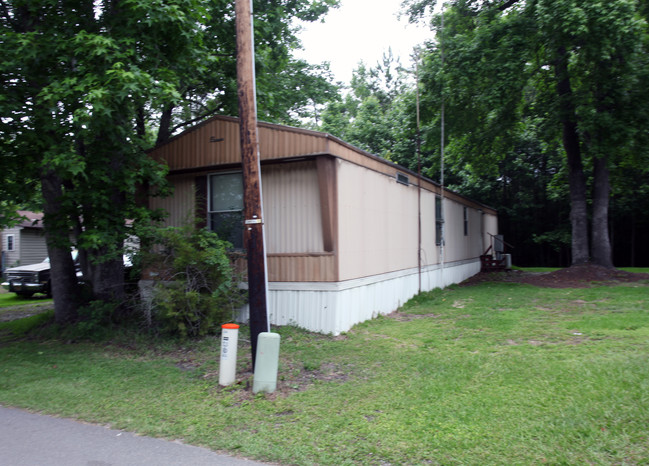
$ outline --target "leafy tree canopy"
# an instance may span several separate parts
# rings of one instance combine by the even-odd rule
[[[164,170],[147,157],[144,151],[156,140],[161,143],[176,131],[213,113],[236,113],[236,75],[234,2],[222,0],[28,0],[8,0],[0,2],[0,80],[3,86],[0,95],[0,197],[7,206],[26,203],[41,196],[52,263],[57,320],[73,320],[77,291],[69,250],[72,243],[81,249],[84,275],[95,296],[105,299],[119,298],[122,243],[130,230],[125,219],[147,222],[151,214],[137,203],[138,187],[148,187],[153,194],[164,192]],[[313,21],[337,4],[337,0],[272,0],[255,2],[257,61],[260,117],[276,121],[291,112],[298,114],[303,105],[334,89],[328,85],[327,69],[291,59],[290,51],[299,46],[292,18]],[[297,85],[306,90],[304,94],[293,92]]]
[[[565,157],[571,207],[573,264],[591,259],[603,265],[610,265],[610,248],[607,228],[611,170],[647,157],[646,140],[647,65],[646,61],[647,31],[641,2],[626,0],[607,1],[511,0],[489,1],[458,0],[447,3],[443,15],[433,16],[438,41],[429,44],[425,62],[423,107],[428,108],[446,107],[448,157],[454,165],[477,175],[494,175],[511,154],[519,150],[521,139],[533,125],[537,146],[546,152],[559,148]],[[436,2],[428,1],[407,2],[412,19],[428,16]],[[436,115],[427,115],[427,121],[436,124]],[[592,238],[588,239],[590,217]]]

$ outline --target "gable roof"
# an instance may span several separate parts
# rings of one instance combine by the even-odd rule
[[[43,229],[43,213],[39,213],[28,211],[17,211],[18,215],[23,218],[17,226],[23,228],[30,228]]]

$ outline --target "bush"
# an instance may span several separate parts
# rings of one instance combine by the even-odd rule
[[[202,336],[219,328],[221,324],[231,320],[233,312],[245,303],[245,294],[239,287],[228,252],[231,248],[231,244],[218,238],[216,234],[207,230],[190,227],[176,228],[170,227],[159,230],[154,241],[156,245],[154,252],[143,254],[144,268],[154,272],[158,281],[153,291],[150,324],[157,324],[164,333],[186,337]]]

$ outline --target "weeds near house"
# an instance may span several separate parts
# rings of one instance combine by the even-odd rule
[[[239,277],[236,276],[228,254],[231,244],[218,238],[216,234],[208,230],[195,228],[192,224],[181,228],[168,227],[157,230],[155,235],[148,241],[158,246],[151,251],[142,254],[144,266],[157,275],[157,285],[151,291],[151,302],[147,305],[146,319],[149,326],[157,325],[164,334],[185,337],[204,336],[220,328],[221,324],[231,320],[234,311],[246,303],[246,296],[238,287]]]
[[[194,341],[157,340],[121,333],[100,344],[60,342],[51,338],[0,343],[0,403],[101,423],[284,464],[645,464],[649,455],[649,284],[643,283],[576,289],[547,289],[513,283],[484,283],[474,286],[436,290],[413,299],[398,312],[361,324],[344,336],[320,336],[289,327],[276,329],[282,336],[279,390],[273,395],[253,396],[248,388],[250,363],[245,327],[240,338],[238,384],[225,388],[218,387],[219,340],[213,336]]]

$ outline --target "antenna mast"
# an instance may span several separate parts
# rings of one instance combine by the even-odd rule
[[[440,128],[441,134],[440,141],[440,182],[441,188],[440,192],[441,198],[441,230],[440,253],[440,258],[442,277],[443,281],[444,262],[445,234],[444,183],[444,162],[445,140],[445,107],[444,84],[444,54],[443,43],[444,21],[444,5],[442,5],[442,11],[440,37],[441,65],[441,119]]]
[[[418,292],[421,293],[422,271],[422,262],[421,258],[422,242],[421,211],[421,146],[420,123],[419,83],[418,62],[419,64],[419,50],[417,47],[415,58],[416,90],[416,145],[418,174]]]

